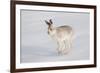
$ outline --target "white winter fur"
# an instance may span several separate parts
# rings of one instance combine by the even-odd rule
[[[58,46],[57,50],[59,55],[60,54],[64,54],[68,53],[71,49],[72,47],[72,43],[73,31],[72,27],[65,25],[57,27],[54,26],[52,21],[50,18],[49,23],[48,21],[44,21],[47,23],[45,24],[48,24],[48,33],[53,39],[57,41]]]

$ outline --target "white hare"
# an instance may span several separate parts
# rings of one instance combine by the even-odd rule
[[[72,41],[73,31],[72,27],[66,25],[57,27],[54,26],[52,20],[51,19],[48,21],[45,20],[45,21],[48,26],[48,33],[53,39],[57,41],[58,46],[57,50],[59,55],[60,54],[65,54],[69,52],[72,47],[71,48],[72,44]]]

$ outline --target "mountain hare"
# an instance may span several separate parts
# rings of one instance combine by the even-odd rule
[[[50,35],[53,39],[57,41],[58,46],[57,50],[59,55],[60,54],[67,54],[70,50],[72,45],[72,41],[73,31],[72,27],[66,25],[57,27],[54,26],[52,20],[51,19],[48,21],[45,20],[45,21],[48,26],[48,35]]]

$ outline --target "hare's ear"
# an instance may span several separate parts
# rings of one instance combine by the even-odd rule
[[[51,24],[49,22],[45,20],[45,22],[48,26],[49,25]]]
[[[52,19],[49,20],[50,24],[53,24]]]

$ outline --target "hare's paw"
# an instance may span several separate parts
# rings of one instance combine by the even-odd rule
[[[70,51],[66,49],[62,51],[63,56],[64,55],[67,55],[69,52]]]

